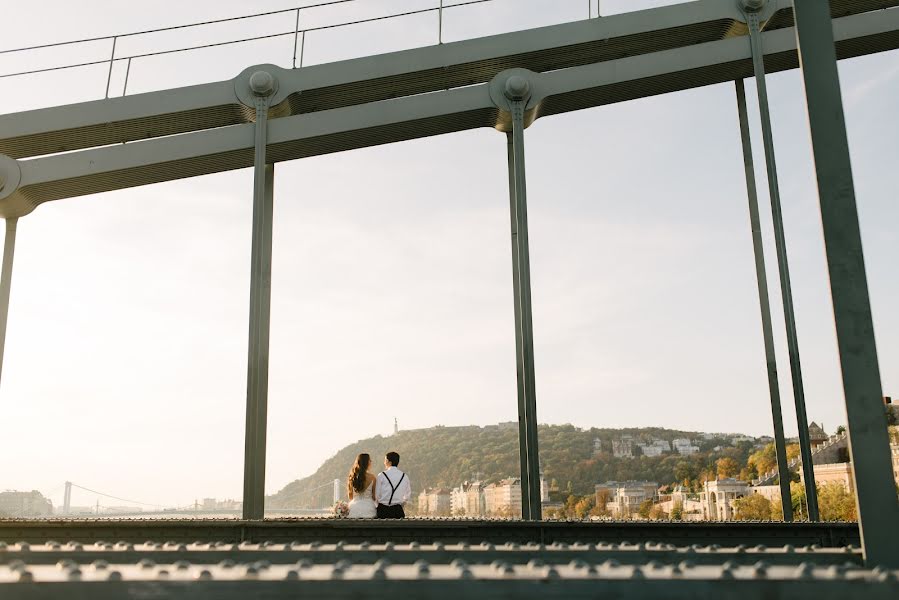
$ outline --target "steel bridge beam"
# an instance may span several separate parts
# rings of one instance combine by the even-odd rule
[[[849,442],[860,528],[866,561],[871,566],[880,564],[893,568],[899,567],[899,505],[891,464],[887,428],[859,224],[830,15],[818,0],[795,0],[797,26],[796,31],[808,113],[838,346],[847,414]]]
[[[701,0],[695,2],[427,47],[290,70],[279,69],[280,91],[273,99],[271,119],[484,83],[503,70],[516,67],[541,72],[612,61],[746,35],[746,25],[735,0]],[[233,81],[225,81],[23,112],[0,117],[0,154],[21,158],[252,122],[252,103],[240,96]],[[857,0],[850,2],[832,1],[832,12],[836,18],[899,5],[899,0]],[[768,31],[792,26],[792,13],[789,0],[774,0],[766,26]]]
[[[15,162],[21,171],[21,184],[0,189],[0,216],[8,218],[27,214],[43,202],[253,166],[253,124],[243,124],[168,137]],[[490,97],[487,83],[473,86],[270,120],[267,160],[277,162],[483,127],[509,130],[510,116],[498,110]],[[752,75],[751,52],[744,36],[545,73],[535,73],[532,79],[535,102],[526,116],[528,124],[534,118],[739,79]],[[889,10],[846,17],[833,21],[838,57],[845,58],[899,48],[899,11]],[[782,29],[763,34],[767,73],[798,67],[794,30]],[[251,72],[265,67],[281,80],[282,70],[272,66],[249,68],[237,81],[244,82]]]

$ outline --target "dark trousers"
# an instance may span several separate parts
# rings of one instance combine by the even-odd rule
[[[402,505],[390,505],[378,504],[376,511],[377,517],[379,519],[401,519],[405,518],[404,510]]]

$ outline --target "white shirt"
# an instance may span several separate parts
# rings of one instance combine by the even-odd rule
[[[376,483],[376,500],[379,504],[388,505],[398,505],[405,504],[411,498],[411,484],[408,476],[404,476],[404,473],[396,467],[391,467],[378,475]],[[390,484],[397,488],[394,494]],[[393,499],[391,503],[390,499],[393,493]]]

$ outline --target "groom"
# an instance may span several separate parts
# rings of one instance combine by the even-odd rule
[[[397,468],[400,460],[399,454],[391,451],[386,454],[384,465],[386,470],[379,474],[376,487],[377,513],[377,519],[400,519],[405,518],[403,506],[411,497],[411,484],[406,474]]]

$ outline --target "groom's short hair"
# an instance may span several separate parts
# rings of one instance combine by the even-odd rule
[[[397,453],[392,451],[387,453],[386,454],[386,459],[390,462],[392,466],[398,466],[400,459],[400,455]]]

